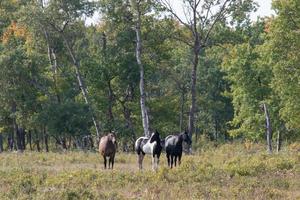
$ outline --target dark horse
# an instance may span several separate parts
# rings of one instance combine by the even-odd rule
[[[109,166],[108,166],[110,169],[110,164],[112,169],[113,169],[114,161],[114,159],[116,151],[117,146],[116,139],[115,135],[113,133],[109,133],[108,135],[101,137],[99,145],[99,151],[102,156],[103,156],[104,160],[104,167],[106,170],[107,158],[105,157],[109,157]]]
[[[162,149],[160,135],[157,131],[156,131],[152,133],[150,138],[146,137],[141,137],[136,140],[135,145],[135,150],[138,155],[138,159],[139,169],[142,169],[142,164],[145,154],[151,154],[152,156],[152,166],[153,170],[156,170],[158,167],[159,159]]]
[[[168,162],[168,165],[171,169],[173,166],[173,161],[175,165],[176,168],[177,157],[178,159],[178,163],[180,166],[182,154],[182,145],[183,141],[187,143],[189,146],[192,142],[191,139],[186,131],[177,135],[170,135],[165,138],[165,146],[166,154]]]

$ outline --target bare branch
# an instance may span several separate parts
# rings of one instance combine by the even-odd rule
[[[196,0],[196,6],[194,7],[198,7],[201,1],[202,0],[198,0],[197,2]]]
[[[185,10],[187,9],[183,9],[183,12],[185,16],[186,20],[188,23],[188,24],[192,24],[191,18],[190,17],[190,13]],[[189,16],[189,17],[188,18],[188,16]]]
[[[66,21],[61,30],[61,32],[64,32],[65,28],[66,28],[69,22],[70,21]]]
[[[204,27],[206,22],[207,22],[209,15],[210,12],[211,14],[211,10],[213,3],[212,1],[211,1],[207,9],[206,16],[205,14],[205,19],[203,20],[202,25]]]
[[[164,8],[174,16],[178,21],[189,29],[192,30],[191,26],[189,26],[191,25],[187,23],[182,20],[177,14],[174,10],[174,7],[173,9],[169,0],[157,0],[157,2],[161,4]]]
[[[205,45],[208,39],[211,32],[215,25],[218,21],[222,15],[223,14],[224,14],[225,9],[228,2],[230,2],[230,0],[225,0],[225,1],[221,7],[219,11],[216,15],[216,17],[212,24],[208,30],[206,36],[204,37],[203,44]]]

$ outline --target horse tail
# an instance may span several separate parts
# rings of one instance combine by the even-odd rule
[[[135,151],[139,156],[142,151],[141,147],[141,143],[143,138],[138,138],[135,143]]]

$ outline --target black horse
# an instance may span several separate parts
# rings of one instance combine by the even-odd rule
[[[152,164],[153,170],[156,170],[158,167],[159,160],[162,149],[160,136],[158,132],[156,131],[152,133],[150,138],[146,137],[141,137],[136,140],[135,145],[135,150],[138,155],[139,170],[140,169],[142,169],[142,164],[145,154],[151,154],[152,156]]]
[[[179,166],[181,164],[182,150],[183,149],[182,146],[183,141],[187,143],[189,145],[191,145],[192,142],[191,139],[186,131],[177,135],[170,135],[165,138],[165,146],[166,154],[168,162],[168,165],[171,169],[173,166],[173,162],[174,162],[176,168],[177,157]]]

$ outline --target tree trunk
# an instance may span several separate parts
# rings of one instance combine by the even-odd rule
[[[21,128],[21,144],[22,150],[26,150],[26,133],[25,129]]]
[[[146,102],[146,97],[144,85],[144,67],[143,65],[141,55],[142,57],[142,48],[141,29],[141,17],[140,2],[137,2],[136,11],[137,11],[136,32],[136,57],[137,63],[139,67],[140,71],[140,81],[139,85],[140,91],[140,102],[142,118],[143,127],[145,136],[149,137],[150,133],[149,132],[149,119],[147,111]]]
[[[179,127],[181,133],[183,129],[183,122],[184,110],[185,96],[185,91],[183,88],[181,91],[181,107],[180,114],[180,118]]]
[[[107,114],[108,115],[109,127],[110,131],[112,131],[114,127],[114,118],[113,113],[112,109],[113,111],[113,106],[114,96],[113,91],[111,85],[111,81],[109,80],[107,84],[108,84],[108,104],[109,102]]]
[[[48,33],[45,28],[44,33],[46,39],[47,47],[47,49],[49,62],[51,66],[52,72],[52,77],[54,84],[54,91],[55,89],[56,97],[59,104],[60,100],[60,99],[57,86],[57,60],[55,51],[53,47],[51,47]]]
[[[44,134],[44,138],[45,148],[46,152],[50,152],[49,151],[48,139],[49,137],[46,131],[46,127],[44,126],[43,130]]]
[[[15,147],[16,149],[17,150],[22,152],[25,148],[25,132],[23,128],[19,128],[16,121],[16,111],[17,111],[16,107],[16,103],[14,101],[12,104],[12,112],[14,116],[13,119],[13,129],[16,136],[17,144]]]
[[[132,135],[132,140],[135,141],[136,139],[136,135],[134,130],[133,121],[132,123],[131,113],[130,109],[125,106],[123,106],[123,110],[124,116],[125,117],[127,126],[130,131],[131,131]]]
[[[126,102],[122,102],[121,104],[123,108],[123,114],[126,121],[126,125],[129,130],[131,131],[132,135],[132,141],[134,142],[136,139],[136,135],[135,133],[133,124],[131,116],[131,110],[126,106]]]
[[[267,106],[264,102],[263,107],[265,115],[266,123],[266,131],[267,145],[267,149],[269,153],[272,153],[272,131],[271,126],[269,113],[267,107]]]
[[[67,148],[70,149],[72,148],[72,137],[70,135],[68,138],[68,143]]]
[[[4,152],[3,151],[3,137],[1,132],[0,134],[0,153]]]
[[[29,130],[27,136],[27,140],[29,144],[29,145],[31,152],[33,150],[32,145],[32,137],[31,130]]]
[[[281,150],[282,142],[281,132],[280,129],[277,133],[277,149],[276,147],[277,153]]]
[[[40,144],[40,140],[38,138],[35,143],[36,143],[38,153],[39,152],[41,152]]]
[[[194,2],[195,4],[193,10],[193,15],[192,30],[194,42],[193,45],[193,59],[192,63],[193,65],[191,77],[191,103],[189,117],[189,134],[192,139],[192,137],[194,129],[194,125],[196,106],[196,87],[197,73],[197,69],[199,61],[200,45],[200,38],[197,27],[198,25],[197,14],[196,9],[197,11],[197,7],[196,2]]]
[[[189,117],[189,134],[191,139],[194,131],[194,122],[196,107],[196,88],[197,72],[197,68],[199,61],[199,57],[200,45],[198,40],[195,41],[194,52],[193,65],[191,81],[191,103]]]
[[[43,27],[44,31],[44,35],[46,40],[47,46],[47,50],[49,62],[51,66],[52,72],[52,77],[54,84],[54,89],[56,94],[57,102],[60,103],[60,98],[57,85],[57,70],[58,66],[57,63],[57,59],[56,54],[54,49],[50,43],[50,38],[47,30],[46,27]],[[40,0],[40,4],[42,8],[44,8],[44,4],[43,0]]]
[[[215,120],[215,127],[214,125],[215,130],[214,137],[215,141],[218,141],[218,122],[216,118],[217,117],[213,117],[215,118],[214,122]]]
[[[17,129],[16,127],[16,137],[17,143],[16,147],[17,145],[17,150],[20,151],[22,151],[21,142],[21,134],[20,130],[16,124]]]
[[[11,134],[9,134],[8,139],[8,149],[11,151],[13,151],[14,147],[14,132],[11,132]]]
[[[100,131],[99,127],[95,114],[88,97],[88,93],[83,80],[79,69],[80,67],[80,63],[77,59],[70,45],[69,41],[64,34],[64,29],[67,25],[67,21],[63,29],[57,28],[55,25],[51,24],[50,24],[61,36],[64,42],[72,60],[73,64],[75,68],[76,77],[78,82],[79,87],[82,93],[85,103],[87,104],[90,111],[92,115],[92,119],[96,132],[98,139],[100,135]],[[43,8],[43,2],[42,0],[40,1],[42,6]]]
[[[85,85],[80,72],[79,67],[80,69],[80,64],[76,58],[74,53],[70,45],[68,40],[62,32],[60,32],[63,39],[65,43],[69,53],[72,59],[74,67],[75,67],[76,76],[78,81],[78,84],[80,88],[84,99],[86,104],[87,104],[89,109],[92,114],[92,121],[93,121],[97,136],[98,138],[100,135],[100,131],[97,120],[96,119],[95,114],[93,110],[88,97],[88,93]]]
[[[10,143],[13,144],[12,146],[13,146],[15,150],[18,150],[18,127],[16,121],[16,104],[14,101],[12,104],[12,111],[13,115],[14,115],[12,120],[13,122],[13,131]],[[17,141],[17,145],[14,145],[14,142],[15,143],[14,139],[14,135],[16,135]]]
[[[25,130],[22,128],[17,128],[17,135],[16,133],[17,137],[17,149],[22,152],[23,150],[24,152],[26,144],[25,141]]]
[[[41,151],[40,142],[40,138],[38,133],[36,129],[34,131],[35,138],[35,142],[37,149],[38,153],[39,152]]]

